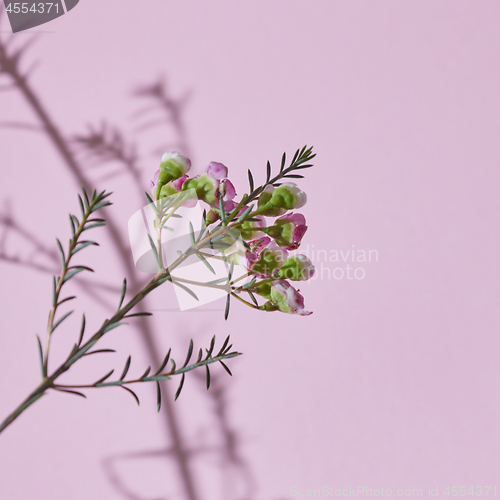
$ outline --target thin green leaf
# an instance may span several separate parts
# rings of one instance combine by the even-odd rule
[[[118,307],[117,310],[120,310],[124,300],[126,293],[127,286],[127,282],[126,278],[124,278],[122,286],[121,294]]]
[[[68,389],[64,389],[56,387],[56,390],[60,392],[68,393],[74,395],[76,395],[82,397],[86,399],[86,396],[82,393],[78,391]]]
[[[213,268],[209,262],[207,260],[201,253],[197,252],[196,254],[198,257],[213,274],[216,274],[215,270]]]
[[[225,341],[218,354],[219,357],[221,355],[228,344],[230,339],[230,336],[228,336],[225,340]]]
[[[82,316],[82,322],[81,327],[78,344],[76,345],[80,346],[83,340],[84,333],[85,329],[86,321],[84,313]]]
[[[286,152],[284,152],[282,156],[280,171],[281,172],[283,171],[285,166],[286,160]]]
[[[72,235],[75,236],[76,230],[76,228],[71,214],[69,214],[70,223],[71,227]]]
[[[227,283],[229,283],[231,282],[234,269],[234,260],[232,260],[230,264],[229,272],[228,274]]]
[[[90,351],[85,353],[82,357],[87,356],[94,354],[101,353],[116,353],[116,350],[110,349],[98,349],[100,350]]]
[[[209,389],[211,380],[209,366],[207,365],[205,365],[206,369],[206,386],[207,390]]]
[[[170,359],[172,366],[172,367],[169,373],[173,375],[176,370],[176,364],[174,359]]]
[[[161,365],[157,371],[156,371],[155,375],[157,375],[161,373],[168,363],[171,354],[171,350],[170,348],[164,359]]]
[[[106,326],[103,331],[105,333],[109,331],[122,325],[126,325],[128,323],[124,322],[115,322],[117,323],[113,323]]]
[[[70,300],[76,299],[76,296],[74,295],[71,297],[66,297],[66,298],[62,300],[57,303],[57,307],[58,307],[62,304],[64,304],[64,303],[69,301]]]
[[[74,311],[72,310],[64,315],[52,326],[51,333],[55,331],[55,330],[67,317],[71,315]]]
[[[267,161],[267,169],[266,184],[268,183],[271,177],[271,166],[269,161]]]
[[[250,189],[250,193],[252,193],[254,190],[254,182],[252,174],[249,168],[248,173],[249,185]]]
[[[68,267],[68,270],[80,269],[85,270],[90,272],[94,272],[94,270],[88,266],[78,265],[79,266],[74,266]]]
[[[214,335],[211,340],[211,343],[209,348],[207,352],[207,357],[206,359],[210,358],[212,354],[215,344],[216,336]]]
[[[189,225],[191,241],[192,245],[194,246],[196,242],[194,233],[194,229],[191,221],[189,221]]]
[[[161,406],[161,399],[162,401],[161,393],[161,389],[159,381],[156,381],[157,391],[157,411],[160,412]]]
[[[299,154],[299,149],[297,149],[292,160],[291,164],[294,165],[295,162]]]
[[[282,177],[285,178],[290,178],[301,179],[305,177],[303,175],[293,174],[288,174]]]
[[[112,205],[112,203],[108,201],[102,201],[104,202],[97,203],[93,208],[93,212],[98,210],[101,208]]]
[[[127,374],[130,367],[131,361],[131,356],[129,356],[124,367],[124,369],[121,376],[119,380],[122,381],[125,377]]]
[[[42,343],[40,338],[37,334],[38,347],[40,360],[40,364],[42,372],[42,377],[46,377],[45,376],[44,359]]]
[[[159,257],[158,250],[155,245],[150,235],[148,233],[148,236],[149,242],[156,260],[157,264],[159,268],[161,267]]]
[[[81,196],[79,194],[78,196],[79,202],[82,214],[82,218],[84,218],[86,213],[86,210],[85,210],[83,201]]]
[[[57,243],[62,257],[62,264],[64,267],[66,259],[64,251],[61,243],[59,239],[56,238]]]
[[[124,316],[124,318],[137,317],[153,316],[152,315],[154,314],[147,312],[139,312],[137,313],[129,314]]]
[[[72,278],[77,274],[85,270],[89,270],[84,267],[85,266],[79,266],[81,267],[74,268],[69,272],[65,275],[63,282],[64,283],[65,283]]]
[[[204,285],[209,286],[211,286],[219,284],[223,282],[227,282],[227,278],[223,277],[225,278],[219,278],[219,279],[204,283]]]
[[[251,281],[242,286],[242,290],[243,289],[251,288],[256,282],[257,277],[253,277]]]
[[[229,375],[232,376],[232,373],[225,363],[221,360],[219,360],[220,363]]]
[[[151,370],[151,368],[149,365],[146,370],[142,376],[139,378],[142,379],[146,378],[149,374]]]
[[[99,196],[99,201],[100,201],[112,195],[114,193],[112,192],[106,193],[106,192],[104,189],[101,194]]]
[[[75,226],[75,232],[77,227],[78,228],[80,225],[80,223],[78,219],[75,215],[71,215],[71,220],[72,218],[73,223]]]
[[[206,209],[204,209],[202,217],[202,221],[199,236],[198,234],[197,243],[201,239],[205,231],[206,227]]]
[[[238,219],[237,222],[241,222],[244,221],[247,216],[252,212],[254,206],[253,204],[249,206]]]
[[[98,223],[93,224],[89,225],[86,225],[83,229],[83,231],[91,229],[102,226],[106,225],[105,224],[105,222],[100,222]]]
[[[177,281],[176,282],[173,278],[172,283],[173,283],[181,288],[191,295],[195,300],[199,301],[199,300],[195,293],[187,287]]]
[[[88,196],[86,191],[85,188],[82,187],[82,191],[84,198],[85,208],[88,210],[90,204]]]
[[[225,320],[229,319],[228,318],[230,307],[230,294],[227,295],[227,296],[225,312]]]
[[[192,355],[193,351],[193,341],[191,338],[190,342],[186,359],[182,367],[183,368],[185,368],[187,365]]]
[[[134,398],[139,406],[140,406],[140,401],[138,397],[134,391],[123,385],[118,386],[122,388],[131,394]]]
[[[114,370],[112,370],[109,372],[104,376],[96,382],[92,385],[94,386],[98,386],[97,385],[102,383],[111,376],[114,372]]]
[[[174,400],[175,401],[176,401],[180,394],[182,390],[184,383],[185,377],[185,373],[183,373],[182,376],[181,381],[175,395]]]
[[[149,204],[153,204],[154,206],[154,203],[152,199],[148,193],[146,192],[144,193],[147,200]]]
[[[57,302],[57,283],[55,275],[53,278],[53,304],[54,306]]]
[[[254,303],[258,308],[258,303],[253,293],[249,290],[247,290],[247,292]]]
[[[71,254],[72,256],[76,254],[76,253],[90,245],[99,246],[99,244],[95,242],[91,241],[82,241],[84,242],[80,242],[72,251]]]
[[[197,364],[202,360],[203,352],[203,351],[200,347],[196,363]]]

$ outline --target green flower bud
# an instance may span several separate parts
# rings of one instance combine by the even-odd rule
[[[305,255],[300,254],[295,256],[294,256],[287,259],[280,270],[277,274],[277,277],[285,279],[289,279],[295,281],[305,281],[311,278],[315,274],[315,269],[312,263]]]
[[[260,221],[244,221],[239,227],[240,232],[243,240],[248,241],[258,238],[262,236],[261,228],[265,227],[265,222],[263,218],[256,216]]]
[[[195,189],[198,199],[204,201],[210,205],[215,205],[218,201],[217,194],[218,184],[217,180],[216,180],[204,173],[199,176],[199,177],[187,180],[184,184],[182,190]]]
[[[302,191],[293,183],[285,183],[273,190],[270,202],[273,206],[285,209],[293,209],[300,208],[305,205],[307,198],[306,194]]]
[[[255,292],[259,295],[267,299],[270,299],[271,295],[271,291],[272,283],[270,282],[265,282],[263,283],[259,283],[255,285]]]

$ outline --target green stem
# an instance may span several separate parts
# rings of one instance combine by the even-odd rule
[[[110,326],[121,321],[127,313],[128,313],[151,292],[167,280],[171,280],[170,271],[174,269],[184,261],[188,256],[197,251],[212,239],[228,231],[228,227],[222,227],[208,235],[196,244],[192,246],[167,269],[161,271],[139,292],[127,303],[120,308],[111,318],[104,321],[100,328],[88,341],[71,352],[67,359],[52,375],[47,376],[46,370],[41,384],[0,424],[0,433],[6,428],[31,405],[44,395],[47,390],[54,387],[54,383],[57,378],[64,373],[79,359],[97,343],[105,334]],[[47,371],[48,349],[47,350],[44,366]],[[71,250],[68,255],[68,260],[71,255]],[[75,231],[75,238],[78,233]]]
[[[245,300],[235,293],[233,292],[232,291],[231,295],[239,300],[248,306],[254,308],[254,309],[258,309],[258,307],[251,303]]]

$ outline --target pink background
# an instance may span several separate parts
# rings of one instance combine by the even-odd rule
[[[35,404],[0,436],[0,499],[9,500],[125,499],[280,500],[292,498],[291,488],[357,488],[422,488],[425,497],[429,487],[496,485],[499,477],[499,247],[500,5],[497,0],[257,1],[82,0],[72,12],[38,29],[39,39],[23,61],[23,68],[38,59],[40,64],[29,81],[66,135],[85,132],[87,125],[108,121],[121,127],[140,148],[141,183],[134,187],[128,174],[104,179],[119,166],[86,163],[86,174],[101,188],[115,191],[110,212],[126,236],[127,219],[143,202],[136,192],[146,190],[163,152],[180,146],[173,126],[137,130],[146,118],[133,115],[145,104],[131,95],[134,89],[163,75],[174,98],[191,95],[182,111],[195,175],[212,159],[226,164],[240,196],[247,188],[246,169],[263,181],[268,158],[277,169],[282,151],[290,153],[307,142],[319,155],[301,184],[310,199],[303,211],[310,225],[302,247],[327,250],[376,249],[379,262],[366,263],[364,280],[329,279],[327,274],[300,287],[313,314],[306,318],[256,312],[234,303],[228,322],[224,322],[222,301],[206,312],[157,311],[152,321],[161,356],[171,346],[180,362],[191,336],[198,347],[229,334],[242,356],[229,362],[233,379],[217,369],[227,402],[225,434],[212,395],[194,373],[187,377],[182,395],[175,405],[195,484],[195,497],[186,495],[163,414],[156,414],[154,387],[139,388],[141,408],[121,390],[89,390],[88,400],[52,393]],[[0,131],[1,166],[0,205],[54,251],[55,237],[68,238],[67,211],[77,212],[77,184],[44,134],[4,126]],[[0,417],[4,418],[39,382],[35,334],[44,332],[50,299],[50,274],[1,261]],[[138,330],[127,326],[110,334],[103,347],[117,347],[118,353],[85,361],[65,379],[87,383],[113,367],[119,371],[130,352],[136,374],[150,362]],[[109,294],[101,305],[75,287],[81,297],[75,314],[55,336],[54,363],[71,347],[83,310],[94,328],[117,307],[118,293]],[[120,286],[124,272],[104,229],[94,233],[102,247],[89,250],[81,260],[94,266],[97,274],[88,278]],[[0,95],[0,121],[38,122],[16,89]],[[11,233],[1,249],[34,262],[41,256],[23,239]],[[150,309],[176,308],[174,292],[166,285],[149,300]],[[236,449],[224,450],[224,436],[236,436]],[[20,33],[14,43],[27,42],[30,34]],[[330,271],[345,264],[322,262]]]

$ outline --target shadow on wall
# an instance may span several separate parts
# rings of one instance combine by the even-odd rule
[[[87,131],[76,133],[69,137],[62,133],[65,128],[51,112],[50,105],[32,83],[31,76],[34,65],[25,70],[33,38],[21,46],[13,36],[3,36],[0,32],[0,94],[15,93],[21,96],[35,118],[33,123],[10,121],[0,122],[0,129],[15,129],[22,133],[41,133],[52,146],[59,157],[61,168],[70,172],[77,188],[83,187],[92,192],[95,183],[121,175],[130,181],[131,192],[136,191],[137,199],[143,201],[141,155],[139,146],[131,141],[120,128],[108,122],[88,126]],[[161,424],[167,438],[165,443],[156,450],[137,451],[104,459],[103,466],[112,485],[123,498],[141,500],[145,497],[129,492],[119,466],[123,461],[159,458],[166,466],[160,477],[167,484],[175,483],[178,490],[183,492],[183,497],[189,500],[202,500],[203,486],[194,473],[193,460],[216,457],[221,476],[228,477],[228,467],[232,472],[230,481],[225,481],[224,497],[230,500],[253,500],[256,488],[249,463],[240,452],[238,434],[229,421],[224,385],[219,377],[213,376],[211,390],[204,393],[211,401],[211,406],[221,439],[219,448],[194,448],[186,439],[173,403],[170,384],[162,382],[164,397]],[[159,80],[134,90],[133,96],[144,105],[133,116],[141,132],[156,127],[167,127],[172,143],[159,145],[156,155],[175,147],[190,157],[191,152],[183,111],[190,98],[189,92],[179,99],[171,97],[165,81]],[[0,260],[10,265],[26,267],[44,273],[55,275],[59,274],[59,254],[49,244],[39,239],[17,220],[8,202],[4,200],[0,213]],[[140,288],[127,241],[118,229],[118,223],[108,216],[107,227],[114,245],[114,251],[129,282],[129,290],[135,294]],[[79,275],[75,280],[84,294],[102,304],[114,304],[120,291],[117,287],[103,282],[89,281]],[[136,327],[152,366],[160,366],[157,341],[146,318],[138,317]],[[24,258],[14,249],[7,248],[20,243],[31,251]],[[138,308],[138,313],[147,306],[144,300]],[[196,374],[197,380],[204,384],[204,376]]]

